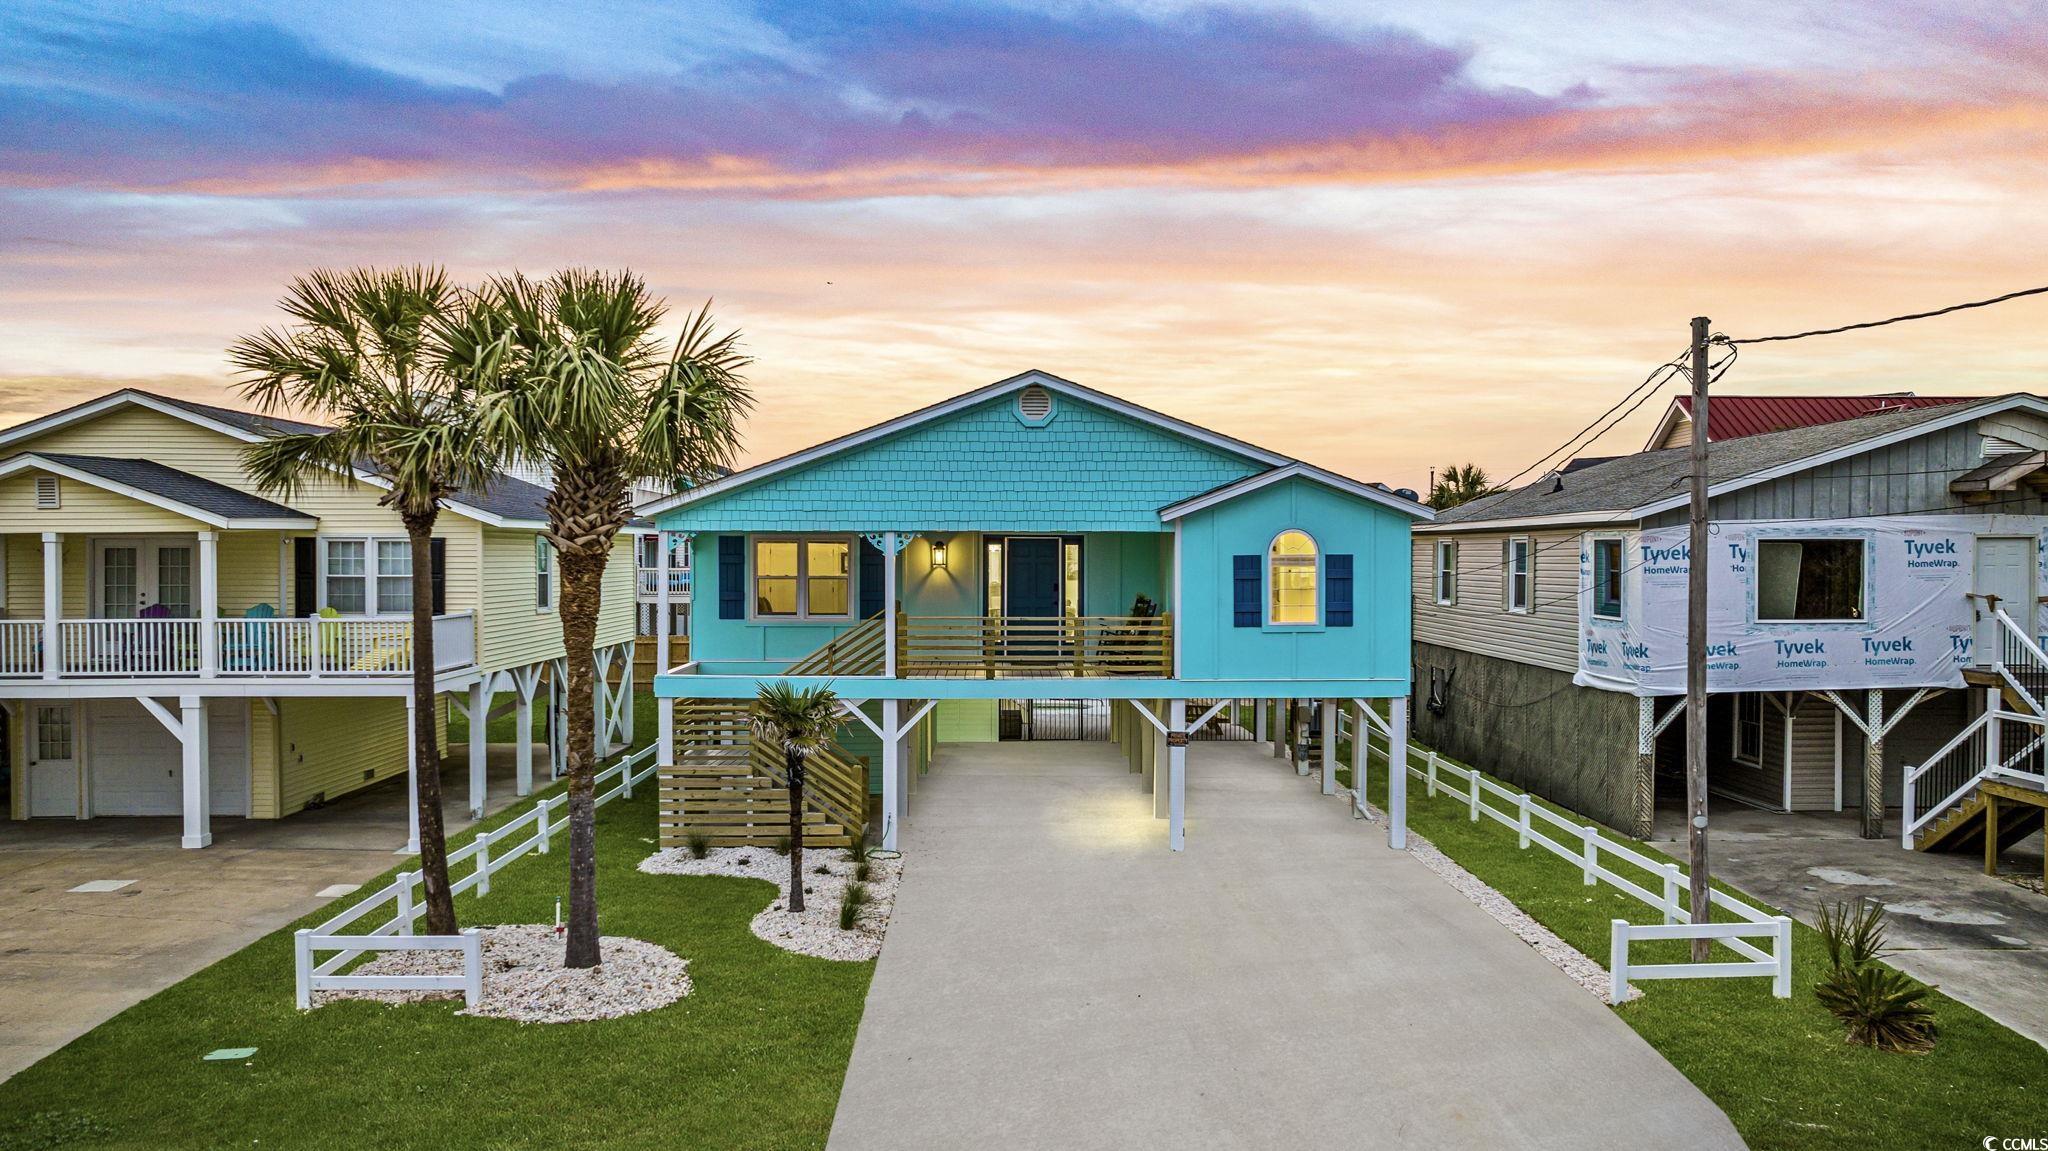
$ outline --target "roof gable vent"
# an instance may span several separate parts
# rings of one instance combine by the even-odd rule
[[[1054,402],[1051,393],[1044,387],[1034,384],[1025,388],[1018,394],[1016,411],[1019,419],[1028,426],[1042,426],[1051,420],[1054,410]]]
[[[60,490],[58,477],[49,475],[36,476],[35,485],[35,508],[40,509],[56,509],[60,507]]]

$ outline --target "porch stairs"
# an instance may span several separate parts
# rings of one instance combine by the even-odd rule
[[[750,726],[750,710],[746,701],[693,700],[676,702],[676,764],[660,769],[658,816],[660,846],[685,847],[692,835],[703,834],[714,847],[770,847],[789,836],[790,794],[779,750],[756,741]],[[805,786],[804,835],[807,846],[850,847],[860,843],[865,832],[866,767],[835,745],[811,760]]]
[[[2048,812],[2048,655],[2002,610],[1994,609],[2001,641],[1990,665],[1965,672],[1970,686],[1996,689],[2000,706],[1985,711],[1925,761],[1907,769],[1904,839],[1909,847],[1919,851],[1984,853],[1988,867],[1995,867],[1997,852],[2042,829]]]

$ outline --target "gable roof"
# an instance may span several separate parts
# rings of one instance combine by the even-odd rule
[[[742,470],[643,506],[639,514],[654,517],[680,506],[708,499],[802,468],[970,409],[984,402],[1034,385],[1090,403],[1123,417],[1173,433],[1267,467],[1276,467],[1295,462],[1290,458],[1047,373],[1033,369],[906,414]]]
[[[1378,503],[1421,520],[1433,520],[1437,514],[1423,503],[1405,498],[1377,485],[1359,482],[1302,462],[1295,462],[1226,484],[1160,509],[1161,521],[1171,521],[1259,490],[1274,483],[1298,477],[1368,501]]]
[[[30,452],[0,462],[0,477],[31,469],[44,470],[84,484],[170,510],[219,528],[275,529],[309,527],[318,523],[314,517],[240,490],[150,460],[55,453]]]
[[[1935,407],[1987,398],[1958,396],[1918,396],[1908,393],[1855,396],[1776,396],[1716,395],[1711,398],[1709,442],[1717,443],[1747,436],[1843,421],[1883,412]],[[1676,395],[1645,445],[1645,450],[1657,450],[1677,426],[1692,419],[1692,396],[1687,392]]]
[[[1485,497],[1438,513],[1436,526],[1446,528],[1540,521],[1572,523],[1633,521],[1686,503],[1690,448],[1681,447],[1636,453],[1564,474],[1553,473],[1523,487]],[[1714,445],[1708,456],[1709,493],[1716,496],[1997,412],[2021,409],[2048,416],[2048,401],[2024,392],[2005,396],[1897,410],[1846,421],[1750,435]]]
[[[139,406],[250,444],[280,433],[317,433],[330,429],[325,425],[200,403],[133,388],[124,388],[0,431],[0,448],[87,421],[123,406]],[[442,501],[449,510],[495,527],[542,528],[546,526],[545,489],[503,474],[481,487],[465,488]],[[356,467],[354,479],[388,490],[389,483],[363,466]]]

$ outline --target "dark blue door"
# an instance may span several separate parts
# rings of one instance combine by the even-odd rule
[[[1062,613],[1061,540],[1056,537],[1010,537],[1005,544],[1005,568],[1003,590],[1004,614],[1009,617],[1059,617]]]

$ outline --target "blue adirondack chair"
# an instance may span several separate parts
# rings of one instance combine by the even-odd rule
[[[275,666],[274,628],[233,624],[225,629],[220,657],[224,666],[234,670],[270,670]],[[267,603],[251,605],[243,614],[243,620],[271,620],[277,618],[277,609]]]

